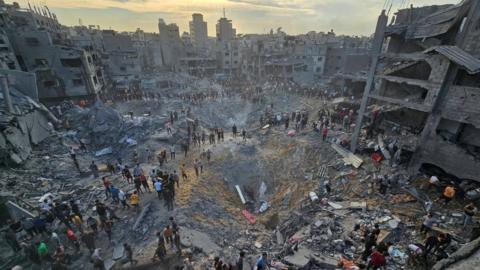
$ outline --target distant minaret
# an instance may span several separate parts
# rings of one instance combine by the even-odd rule
[[[223,10],[223,17],[226,18],[225,9],[224,7]]]
[[[82,26],[83,26],[83,23],[81,18],[79,18],[79,25]]]

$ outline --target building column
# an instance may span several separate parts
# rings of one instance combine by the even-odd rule
[[[382,10],[382,12],[378,18],[373,42],[372,55],[372,59],[368,77],[366,83],[360,107],[358,113],[354,133],[353,131],[351,142],[351,151],[355,153],[357,146],[359,136],[361,131],[363,119],[368,101],[370,92],[372,88],[374,83],[374,79],[378,62],[379,57],[381,53],[385,34],[385,30],[387,25],[388,20],[388,16],[385,14],[385,10]]]
[[[7,76],[5,75],[0,75],[1,85],[4,98],[5,104],[4,103],[6,109],[9,113],[13,113],[13,107],[10,94]]]

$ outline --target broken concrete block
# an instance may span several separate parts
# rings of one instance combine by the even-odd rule
[[[124,248],[123,244],[118,244],[120,245],[115,246],[113,252],[112,259],[114,260],[118,260],[122,258],[124,253]]]
[[[194,247],[200,249],[203,253],[208,254],[217,253],[222,249],[218,245],[214,243],[210,237],[206,234],[202,232],[187,228],[182,228],[182,233],[181,242],[182,246],[189,247]]]

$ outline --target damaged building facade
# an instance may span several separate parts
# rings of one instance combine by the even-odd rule
[[[15,69],[35,73],[37,78],[38,94],[40,100],[49,101],[62,100],[66,98],[87,98],[93,96],[103,88],[103,76],[95,62],[96,55],[88,51],[75,47],[69,37],[67,29],[59,23],[55,16],[46,8],[24,9],[15,4],[9,5],[2,2],[1,9],[1,25],[9,39],[11,46],[19,64]]]
[[[391,24],[386,27],[387,19],[385,14],[380,16],[376,36],[383,45],[374,57],[375,64],[372,68],[363,94],[364,110],[360,110],[358,124],[362,123],[363,112],[370,116],[363,124],[369,128],[376,125],[380,111],[382,120],[382,128],[387,132],[393,129],[398,131],[397,137],[403,149],[412,154],[409,167],[415,172],[420,168],[434,168],[459,179],[480,181],[480,140],[480,109],[478,105],[480,101],[480,50],[478,42],[480,38],[480,6],[478,1],[464,1],[457,5],[432,6],[399,10]],[[352,148],[355,150],[359,128],[352,138]]]

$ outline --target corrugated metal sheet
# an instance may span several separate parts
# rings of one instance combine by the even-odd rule
[[[470,1],[464,1],[459,4],[437,12],[427,17],[408,27],[406,38],[411,39],[417,39],[437,36],[445,33],[466,14],[470,5]]]
[[[480,72],[480,60],[456,46],[437,46],[429,49],[424,52],[427,53],[434,51],[439,53],[443,55],[453,62],[462,67],[470,74],[475,74]]]

